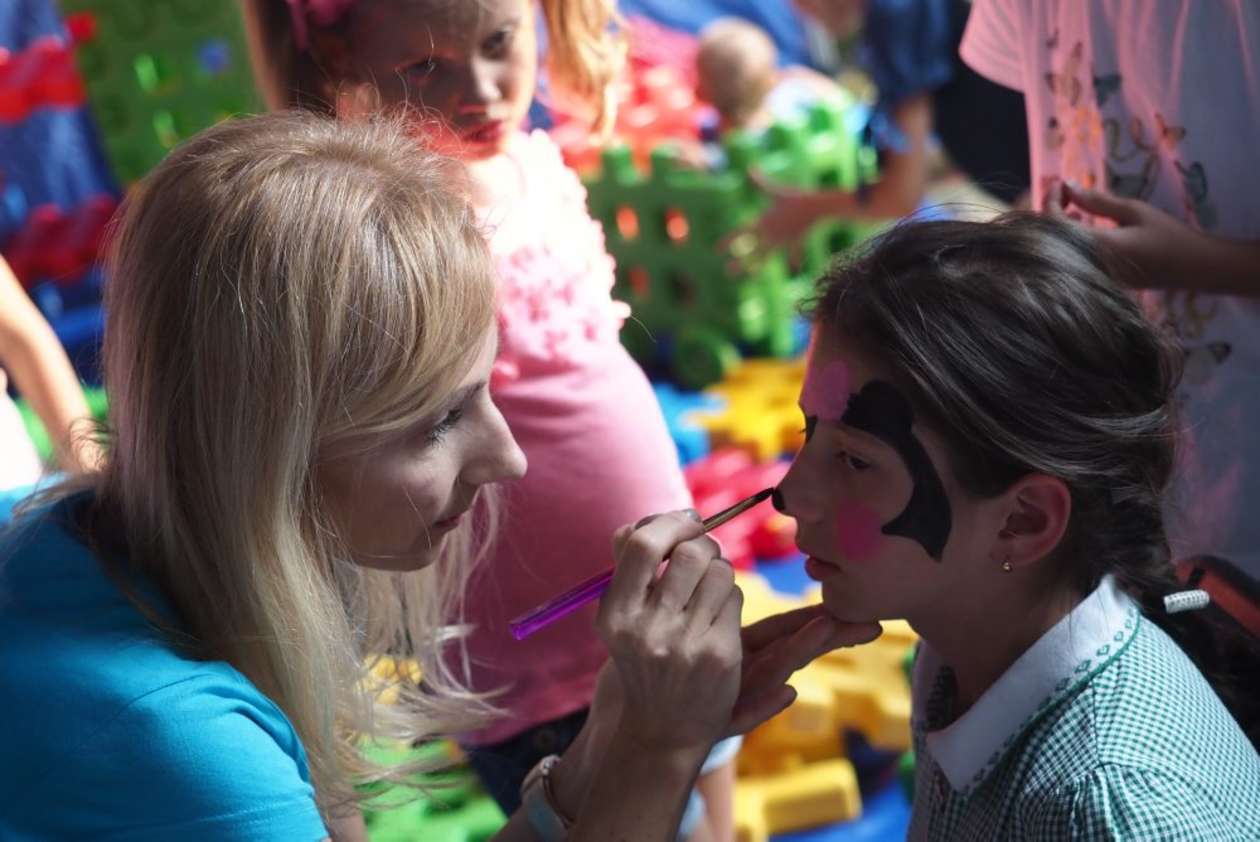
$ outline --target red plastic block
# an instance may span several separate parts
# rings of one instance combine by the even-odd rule
[[[757,463],[747,451],[739,448],[723,448],[684,467],[684,475],[698,510],[707,515],[722,510],[767,487],[776,487],[789,467],[781,461]],[[714,530],[711,534],[722,546],[724,555],[738,569],[751,569],[756,559],[778,558],[795,552],[795,522],[779,513],[766,503]]]
[[[35,41],[24,50],[15,54],[5,50],[0,50],[0,122],[15,122],[25,119],[32,111],[41,107],[75,108],[85,104],[86,91],[74,63],[71,47],[57,36],[45,36]]]
[[[13,235],[4,254],[18,278],[28,286],[41,279],[51,279],[63,285],[73,284],[94,262],[103,242],[107,223],[118,205],[113,197],[102,195],[91,198],[68,215],[55,205],[41,205],[32,211],[25,225]]]

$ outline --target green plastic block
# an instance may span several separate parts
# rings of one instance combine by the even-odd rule
[[[826,269],[833,256],[865,238],[873,227],[831,222],[817,225],[804,240],[800,263],[792,266],[782,251],[755,257],[755,244],[739,230],[758,219],[769,203],[748,174],[755,169],[773,181],[806,189],[833,187],[853,189],[873,179],[873,152],[845,129],[846,101],[820,103],[800,120],[776,125],[760,136],[736,132],[722,139],[729,165],[723,170],[696,170],[683,165],[669,145],[653,150],[647,172],[637,168],[628,147],[606,149],[600,171],[587,181],[590,211],[605,229],[607,247],[617,263],[614,295],[632,306],[634,317],[623,326],[622,342],[641,363],[667,363],[680,383],[697,389],[719,381],[745,353],[785,358],[797,350],[793,322],[801,301],[811,293],[814,279]]]
[[[485,793],[469,768],[460,767],[420,776],[414,780],[424,788],[402,787],[392,788],[381,783],[361,788],[372,796],[363,806],[364,819],[371,842],[401,842],[415,840],[430,842],[485,842],[506,824],[506,818],[495,802]],[[437,761],[449,756],[449,747],[444,743],[432,743],[415,748],[398,745],[391,746],[373,745],[367,751],[381,762],[395,763],[412,760]]]
[[[90,13],[96,20],[95,35],[76,49],[77,64],[87,87],[91,109],[103,137],[106,153],[119,183],[126,186],[142,177],[178,142],[232,114],[258,112],[262,106],[254,85],[237,3],[214,0],[60,0],[63,14]]]
[[[39,417],[25,399],[19,398],[16,403],[25,426],[26,431],[42,461],[46,463],[51,462],[53,455],[53,448],[45,426]],[[104,421],[107,415],[108,403],[105,393],[101,388],[84,386],[84,394],[93,417],[98,421]]]
[[[900,783],[908,801],[912,803],[914,799],[915,765],[915,753],[911,750],[905,752],[898,761],[898,774]]]

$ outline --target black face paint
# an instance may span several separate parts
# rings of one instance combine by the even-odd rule
[[[906,464],[913,484],[912,494],[903,511],[881,529],[883,534],[909,538],[921,544],[929,556],[939,562],[952,527],[952,511],[944,486],[926,450],[912,432],[913,411],[907,399],[890,384],[882,381],[869,381],[860,392],[852,396],[841,420],[844,424],[872,435],[891,446]]]
[[[779,488],[775,488],[771,497],[772,504],[777,511],[784,514],[787,514],[786,502],[784,496]]]

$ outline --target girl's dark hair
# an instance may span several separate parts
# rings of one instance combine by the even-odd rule
[[[1260,736],[1255,688],[1242,686],[1260,674],[1260,645],[1218,609],[1168,615],[1161,599],[1184,588],[1175,577],[1163,520],[1164,493],[1174,467],[1178,425],[1174,395],[1184,357],[1144,316],[1132,296],[1111,280],[1110,257],[1080,228],[1039,214],[1009,213],[990,222],[934,221],[902,223],[879,237],[853,259],[836,264],[821,280],[814,304],[815,321],[884,364],[926,424],[945,438],[953,472],[964,491],[979,497],[994,497],[1031,472],[1063,479],[1071,493],[1072,519],[1057,554],[1074,566],[1067,572],[1078,591],[1089,594],[1108,572],[1140,603],[1145,614],[1171,635],[1203,671],[1253,742]]]

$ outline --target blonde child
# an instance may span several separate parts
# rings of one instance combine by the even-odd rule
[[[493,270],[480,233],[449,166],[388,125],[346,125],[302,115],[274,115],[220,124],[175,151],[130,193],[110,258],[103,373],[111,398],[110,448],[102,470],[54,490],[0,539],[0,837],[11,839],[124,838],[131,840],[365,840],[354,785],[405,776],[409,769],[376,766],[360,752],[365,739],[421,740],[462,730],[483,719],[488,706],[445,666],[441,651],[461,636],[454,611],[474,560],[474,521],[492,484],[521,476],[525,461],[487,390],[496,345]],[[871,626],[844,629],[815,613],[787,614],[739,635],[740,598],[730,569],[691,517],[678,512],[617,532],[618,570],[599,617],[614,658],[586,730],[495,838],[507,842],[556,838],[570,820],[572,839],[673,840],[692,780],[715,738],[753,726],[791,700],[787,674],[828,647],[871,637]],[[420,661],[425,684],[398,683],[398,706],[377,703],[368,655],[388,651]],[[672,564],[652,585],[664,554]]]
[[[1117,282],[1110,258],[1084,231],[1040,215],[1010,215],[994,223],[938,222],[899,225],[861,256],[823,277],[815,310],[815,332],[802,399],[808,438],[779,489],[829,613],[843,621],[906,617],[922,638],[914,670],[912,724],[917,767],[910,839],[1113,839],[1234,840],[1254,837],[1260,822],[1260,712],[1257,707],[1258,643],[1222,612],[1185,592],[1175,577],[1161,512],[1179,429],[1174,401],[1181,358]]]
[[[841,91],[833,80],[807,67],[799,66],[779,68],[777,49],[767,33],[756,25],[738,18],[719,18],[706,26],[700,33],[696,62],[698,96],[714,105],[720,117],[720,130],[739,129],[753,131],[764,130],[775,119],[782,119],[801,112],[811,103],[830,97],[841,97]]]
[[[502,539],[470,587],[466,612],[475,629],[468,642],[467,675],[476,691],[512,690],[506,718],[462,736],[475,767],[499,803],[512,810],[521,781],[534,762],[568,743],[580,725],[607,652],[594,636],[574,631],[589,626],[595,609],[519,643],[508,634],[507,620],[608,565],[607,542],[616,526],[651,511],[686,507],[690,501],[664,421],[646,378],[618,342],[618,331],[629,310],[610,298],[614,268],[599,227],[588,215],[582,187],[545,134],[521,130],[536,87],[539,48],[534,24],[539,10],[530,0],[314,0],[250,0],[243,4],[258,76],[272,107],[300,106],[351,120],[382,109],[401,110],[413,123],[416,142],[462,159],[471,173],[476,209],[487,231],[499,278],[497,318],[500,342],[491,389],[532,468],[506,498]],[[571,109],[583,104],[597,128],[611,118],[611,83],[620,64],[621,47],[609,31],[613,10],[609,0],[542,0],[540,7],[547,26],[549,95]],[[731,749],[727,744],[714,759],[717,784],[703,784],[716,839],[730,838]],[[684,831],[704,813],[696,801]]]

